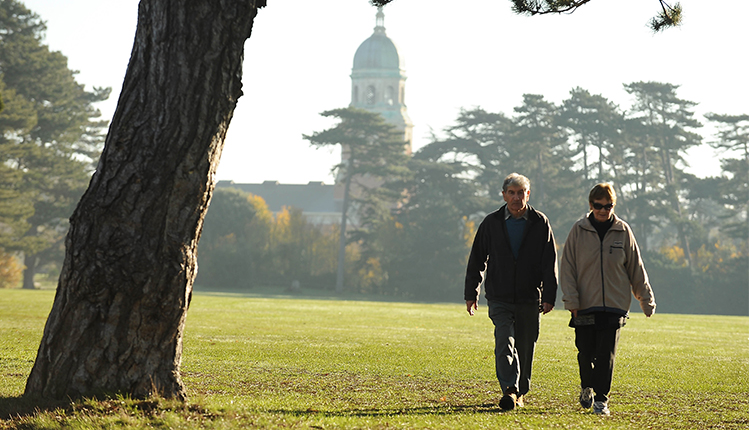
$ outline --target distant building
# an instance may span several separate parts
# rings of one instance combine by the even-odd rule
[[[263,198],[271,212],[275,215],[282,211],[284,207],[300,209],[310,223],[316,225],[328,225],[337,224],[341,222],[342,200],[334,198],[334,185],[327,185],[322,182],[311,181],[307,184],[281,184],[276,181],[266,181],[261,184],[238,184],[231,181],[219,181],[216,188],[234,188]]]
[[[376,13],[376,24],[373,34],[358,47],[354,57],[351,78],[352,89],[350,106],[356,107],[379,113],[389,122],[404,134],[405,152],[410,155],[412,150],[412,133],[413,125],[407,113],[405,101],[405,61],[394,42],[386,36],[384,24],[384,14],[381,6]],[[280,212],[284,206],[300,209],[310,223],[317,225],[340,224],[343,201],[343,184],[327,185],[321,182],[310,182],[306,184],[280,184],[276,181],[266,181],[261,184],[238,184],[231,181],[219,181],[216,188],[231,187],[262,197],[273,214]],[[342,147],[341,158],[342,162],[347,158],[347,151]]]

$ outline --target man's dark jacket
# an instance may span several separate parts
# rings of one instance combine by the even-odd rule
[[[508,303],[555,303],[557,287],[557,252],[553,233],[546,215],[527,205],[528,215],[518,256],[514,257],[508,235],[505,219],[506,204],[498,210],[488,215],[481,223],[476,234],[467,265],[464,296],[466,301],[475,300],[479,298],[482,273],[486,268],[485,281],[486,300]]]

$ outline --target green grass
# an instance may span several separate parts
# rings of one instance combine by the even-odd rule
[[[194,294],[185,333],[182,373],[190,398],[186,404],[162,399],[133,400],[124,397],[33,405],[21,397],[55,292],[51,291],[0,290],[0,417],[0,428],[253,428],[327,429],[331,428],[382,429],[440,428],[447,429],[581,429],[598,428],[719,429],[748,428],[748,317],[655,314],[650,320],[635,312],[622,333],[610,403],[612,417],[599,417],[577,406],[578,380],[572,329],[567,327],[567,312],[557,310],[543,317],[530,394],[525,408],[507,413],[497,409],[499,395],[494,373],[492,326],[484,308],[473,318],[467,315],[462,304],[416,304],[208,294]]]

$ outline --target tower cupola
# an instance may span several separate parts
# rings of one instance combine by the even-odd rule
[[[354,56],[351,78],[352,82],[352,94],[351,105],[360,108],[379,113],[389,122],[404,132],[407,153],[411,153],[412,131],[413,125],[406,111],[405,96],[405,84],[406,78],[404,57],[400,53],[395,43],[386,35],[383,8],[379,6],[376,16],[376,24],[372,35],[359,46]]]

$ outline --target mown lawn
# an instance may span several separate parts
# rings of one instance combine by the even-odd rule
[[[187,319],[182,372],[190,397],[187,405],[162,399],[136,400],[121,398],[33,405],[21,397],[55,292],[49,291],[0,290],[0,428],[177,428],[410,429],[414,428],[471,429],[625,428],[692,429],[721,429],[748,428],[748,317],[657,314],[649,320],[635,312],[622,334],[610,404],[612,417],[599,417],[577,406],[578,383],[572,329],[567,327],[567,312],[557,310],[543,317],[531,391],[525,408],[505,413],[496,406],[500,395],[494,373],[492,326],[484,307],[476,317],[468,317],[462,304],[426,304],[195,294]]]

